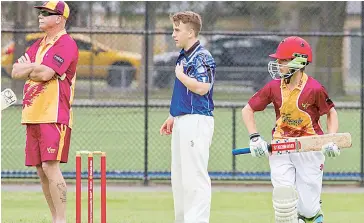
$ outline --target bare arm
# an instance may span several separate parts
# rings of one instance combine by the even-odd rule
[[[248,103],[242,110],[242,117],[245,125],[248,131],[249,135],[253,134],[258,132],[257,129],[254,117],[254,111],[250,106]]]
[[[176,76],[187,88],[193,92],[202,96],[203,95],[207,94],[210,88],[210,83],[205,83],[197,81],[195,78],[192,78],[188,76],[182,72],[178,72]]]
[[[331,108],[328,113],[327,116],[327,129],[328,133],[336,133],[338,130],[338,116],[336,111],[335,108]]]
[[[31,73],[30,72],[29,78],[34,81],[48,81],[53,78],[54,75],[56,74],[55,71],[47,66],[43,65],[36,65]]]
[[[20,79],[27,80],[31,72],[33,72],[34,68],[36,65],[35,63],[15,63],[13,66],[12,72],[11,75],[13,79]]]

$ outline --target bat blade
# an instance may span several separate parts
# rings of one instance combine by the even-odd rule
[[[321,151],[322,146],[330,142],[334,142],[340,148],[350,148],[352,145],[351,133],[333,133],[331,134],[317,135],[283,139],[278,140],[274,140],[268,145],[268,149],[271,154],[275,154],[279,155],[300,152]],[[247,154],[251,153],[249,148],[238,148],[231,151],[233,155]]]
[[[15,94],[11,89],[7,88],[1,92],[1,110],[3,110],[7,108],[17,102],[17,98]]]
[[[328,143],[332,142],[336,144],[339,148],[350,148],[352,145],[351,133],[331,133],[331,134],[317,135],[311,136],[307,136],[295,138],[287,138],[289,139],[285,142],[299,142],[300,146],[299,147],[298,152],[313,151],[321,151],[322,146]]]

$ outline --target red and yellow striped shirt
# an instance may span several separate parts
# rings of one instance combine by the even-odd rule
[[[334,104],[329,98],[326,90],[318,81],[304,73],[298,85],[291,92],[287,87],[283,80],[273,80],[256,93],[249,101],[249,104],[254,111],[261,111],[265,109],[268,104],[273,103],[276,115],[276,125],[272,133],[273,139],[278,139],[292,137],[298,137],[312,135],[322,135],[323,131],[320,125],[320,116],[327,114]]]
[[[31,62],[44,65],[53,69],[57,74],[50,80],[46,82],[38,82],[28,79],[24,85],[23,96],[22,124],[33,123],[57,123],[64,124],[72,128],[73,120],[72,108],[71,107],[73,101],[76,76],[76,68],[78,61],[78,48],[75,42],[65,31],[61,31],[50,41],[46,45],[46,37],[35,42],[27,51],[30,58]]]

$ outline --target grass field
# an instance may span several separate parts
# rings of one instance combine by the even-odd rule
[[[114,100],[137,101],[144,101],[144,88],[139,88],[133,84],[133,86],[129,88],[113,88],[108,86],[105,80],[96,80],[78,79],[75,88],[76,95],[75,96],[76,99],[99,99],[103,100],[107,99]],[[214,100],[217,101],[239,102],[246,101],[255,93],[251,87],[242,85],[244,83],[239,83],[239,85],[228,83],[222,83],[215,83],[214,92]],[[12,88],[19,97],[22,95],[24,81],[20,80],[20,81],[13,80],[5,76],[1,76],[1,84],[2,88]],[[170,100],[172,93],[172,88],[166,88],[160,89],[154,88],[150,88],[149,93],[149,99]],[[337,96],[333,99],[336,101],[343,101],[347,102],[360,101],[360,93],[352,94],[348,93],[347,95]],[[346,82],[346,89],[348,92],[353,91],[359,92],[360,86],[357,79],[352,80],[353,84],[350,85]]]
[[[172,194],[168,192],[108,192],[107,207],[107,223],[172,223],[174,218]],[[219,223],[223,222],[236,223],[273,223],[274,221],[271,198],[271,193],[266,192],[260,193],[236,192],[213,192],[210,223]],[[43,223],[50,222],[50,214],[42,193],[26,192],[7,192],[2,194],[2,223]],[[328,193],[324,193],[322,197],[323,203],[323,210],[325,214],[325,222],[334,223],[356,223],[361,222],[364,217],[364,194]],[[75,206],[74,193],[68,193],[67,222],[75,222]],[[94,216],[95,222],[99,222],[99,194],[95,192],[94,205]],[[83,222],[87,222],[86,194],[83,201]],[[22,207],[20,211],[19,207],[20,203]]]
[[[74,156],[76,150],[101,150],[107,152],[107,170],[140,171],[144,170],[144,108],[86,108],[74,107],[75,124],[72,134],[71,147],[68,164],[62,165],[64,171],[74,171]],[[30,170],[24,164],[25,128],[20,125],[21,107],[12,107],[2,112],[2,141],[1,160],[2,170]],[[227,108],[216,108],[215,113],[215,129],[209,164],[209,171],[232,171],[232,110]],[[353,147],[342,152],[341,157],[334,159],[327,159],[325,171],[358,172],[360,168],[360,115],[359,110],[349,110],[339,109],[340,132],[351,132],[353,139]],[[150,108],[149,121],[148,159],[150,171],[168,171],[170,164],[170,136],[159,136],[159,128],[167,116],[169,110],[161,108]],[[254,159],[249,155],[237,157],[236,166],[238,171],[268,171],[268,163],[266,159]],[[259,131],[268,138],[275,120],[272,108],[255,115]],[[244,147],[248,145],[248,135],[242,122],[240,109],[236,110],[236,147]],[[99,168],[97,159],[95,169]],[[327,125],[323,121],[323,126]]]

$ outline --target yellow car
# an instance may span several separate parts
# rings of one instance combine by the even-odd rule
[[[77,77],[82,79],[86,78],[103,79],[107,81],[108,85],[113,86],[121,86],[128,87],[131,83],[139,78],[141,59],[141,54],[124,51],[119,51],[110,48],[94,40],[92,42],[89,36],[78,34],[70,34],[77,44],[79,49],[79,60],[77,68]],[[2,51],[2,72],[8,75],[10,74],[13,62],[14,50],[14,42],[10,42]],[[38,39],[45,35],[41,33],[35,33],[26,35],[26,46],[27,48]]]

